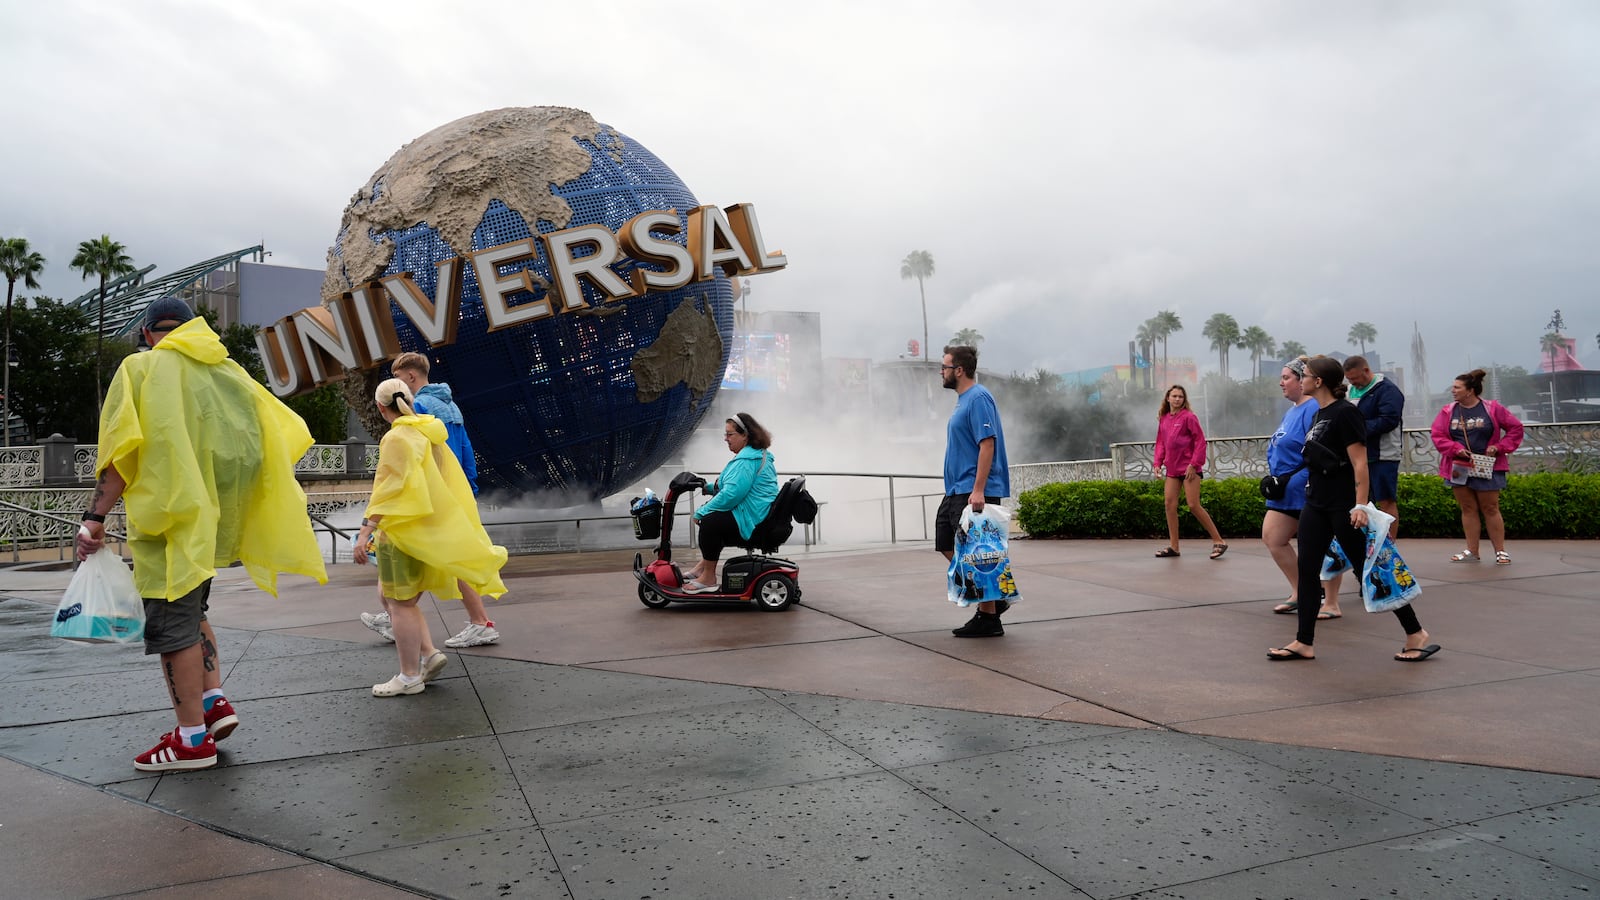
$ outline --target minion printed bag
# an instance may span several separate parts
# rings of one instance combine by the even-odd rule
[[[983,511],[975,513],[970,505],[964,509],[956,535],[956,549],[948,571],[947,584],[947,599],[964,608],[974,603],[1004,600],[1014,604],[1021,600],[1010,566],[1008,551],[1009,512],[996,504],[985,504]]]

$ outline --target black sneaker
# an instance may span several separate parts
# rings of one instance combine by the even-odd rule
[[[969,622],[957,629],[953,629],[952,634],[958,637],[983,637],[1002,636],[1004,632],[999,616],[995,614],[987,614],[979,611]]]

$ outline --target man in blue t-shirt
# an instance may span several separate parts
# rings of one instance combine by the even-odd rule
[[[934,548],[953,561],[956,535],[963,510],[969,506],[980,512],[987,503],[998,503],[1009,494],[1009,476],[1001,419],[992,394],[975,380],[977,369],[977,350],[969,346],[945,347],[940,372],[944,387],[957,392],[957,403],[947,426],[947,441],[943,475],[945,496],[936,515]],[[952,633],[959,637],[987,637],[1004,635],[1000,617],[1010,604],[1003,600],[980,602],[972,619]]]

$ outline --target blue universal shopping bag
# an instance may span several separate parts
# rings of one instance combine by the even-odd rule
[[[63,639],[91,643],[130,642],[142,639],[145,625],[144,606],[128,567],[117,554],[103,546],[79,565],[60,602],[51,629],[51,636]]]
[[[1389,534],[1394,518],[1369,503],[1361,507],[1367,514],[1366,539],[1366,559],[1361,586],[1362,598],[1367,612],[1385,612],[1397,609],[1408,604],[1421,593],[1421,589],[1398,553]]]
[[[983,511],[975,513],[969,504],[963,511],[956,535],[956,548],[948,571],[947,584],[948,599],[962,607],[975,603],[1002,600],[1015,604],[1021,600],[1010,567],[1008,551],[1009,511],[995,504],[985,504]]]
[[[1422,591],[1388,534],[1394,518],[1369,503],[1360,507],[1367,515],[1365,557],[1362,561],[1361,595],[1367,612],[1388,612],[1409,604]],[[1323,562],[1321,580],[1326,581],[1353,568],[1337,540],[1331,543]]]

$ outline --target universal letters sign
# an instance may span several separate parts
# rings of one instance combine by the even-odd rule
[[[615,233],[600,224],[583,225],[483,249],[437,263],[437,295],[430,300],[409,272],[382,277],[358,286],[333,301],[295,312],[261,331],[256,340],[274,394],[293,396],[342,377],[345,371],[378,367],[401,352],[392,314],[391,300],[432,347],[454,343],[465,269],[470,266],[479,286],[489,332],[591,307],[582,290],[585,283],[599,293],[602,305],[715,278],[717,270],[732,278],[785,269],[788,258],[780,251],[767,252],[753,205],[736,203],[724,211],[708,204],[688,211],[686,229],[676,209],[638,213]],[[535,284],[536,275],[525,268],[502,276],[500,268],[537,260],[541,254],[549,264],[550,282]],[[625,281],[613,266],[623,257],[642,262]],[[544,294],[514,305],[509,300],[520,294],[537,295],[541,288]],[[670,238],[684,234],[684,245]]]

